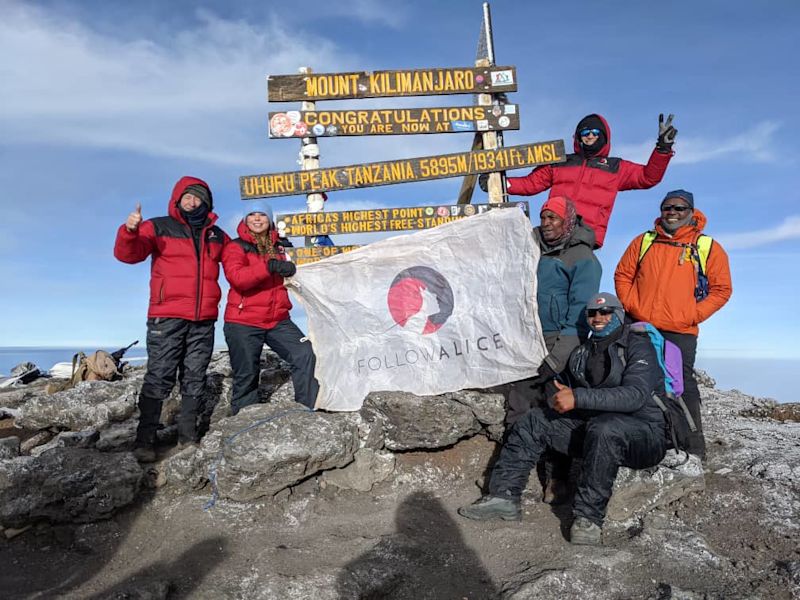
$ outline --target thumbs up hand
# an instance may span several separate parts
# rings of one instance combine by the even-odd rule
[[[141,210],[141,204],[137,202],[135,210],[128,215],[127,219],[125,224],[128,231],[133,232],[138,230],[139,226],[143,220]]]
[[[566,386],[555,380],[554,383],[558,391],[551,397],[550,402],[551,407],[557,412],[562,414],[572,410],[575,408],[575,400],[573,391],[570,387]]]

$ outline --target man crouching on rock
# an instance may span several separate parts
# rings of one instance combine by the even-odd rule
[[[558,392],[547,402],[552,408],[535,407],[513,425],[490,478],[489,495],[457,511],[464,517],[480,520],[499,518],[507,520],[520,520],[520,496],[526,485],[530,472],[546,449],[583,458],[583,466],[573,505],[574,520],[569,539],[574,544],[600,545],[602,525],[619,466],[640,469],[655,466],[664,458],[667,442],[664,416],[652,394],[664,394],[664,377],[648,335],[633,332],[624,324],[624,311],[617,297],[607,292],[593,295],[586,306],[587,320],[591,330],[589,339],[571,353],[567,368],[562,375],[570,387],[555,382]]]
[[[223,246],[229,238],[215,223],[217,216],[212,212],[213,202],[210,188],[203,180],[184,176],[174,186],[168,207],[168,216],[143,221],[139,204],[117,232],[114,254],[117,259],[126,263],[139,263],[152,256],[147,333],[147,369],[139,397],[140,418],[137,430],[134,453],[141,462],[156,461],[155,444],[163,400],[169,396],[180,371],[182,401],[178,421],[179,445],[195,443],[198,437],[197,418],[203,402],[207,369],[214,346],[214,329],[221,293],[218,281]]]

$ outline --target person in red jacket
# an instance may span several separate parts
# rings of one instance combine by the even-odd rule
[[[239,237],[226,246],[222,256],[224,272],[230,286],[224,320],[224,330],[233,371],[233,384],[231,410],[234,415],[244,407],[258,402],[258,388],[262,347],[265,343],[290,365],[296,401],[313,410],[319,387],[314,375],[315,356],[310,342],[288,316],[292,306],[283,279],[295,275],[296,266],[287,260],[276,229],[272,221],[272,211],[265,202],[251,203],[250,211],[236,228]]]
[[[619,158],[609,156],[611,148],[611,130],[606,120],[599,114],[589,114],[577,124],[574,136],[574,153],[567,155],[565,163],[539,166],[525,177],[510,177],[506,178],[508,194],[529,196],[550,189],[549,197],[566,196],[573,200],[578,214],[582,216],[585,224],[594,230],[596,238],[596,249],[602,246],[617,193],[625,190],[650,188],[661,182],[673,153],[672,148],[677,132],[672,125],[673,114],[664,121],[663,114],[659,116],[659,133],[656,146],[645,166]],[[479,179],[480,188],[485,192],[488,175],[484,174]]]
[[[147,369],[139,397],[140,420],[137,429],[134,453],[141,462],[151,462],[156,459],[155,444],[162,403],[170,394],[180,371],[182,401],[178,421],[179,445],[197,442],[198,433],[197,420],[202,407],[206,380],[206,370],[213,350],[215,325],[221,293],[218,282],[219,268],[223,247],[230,239],[215,223],[218,217],[212,212],[213,200],[209,186],[202,180],[192,177],[182,177],[174,186],[168,206],[168,216],[144,220],[139,203],[118,231],[114,249],[115,258],[126,263],[139,263],[151,257],[150,295],[147,326]]]

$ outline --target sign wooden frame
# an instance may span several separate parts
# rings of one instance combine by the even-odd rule
[[[516,130],[520,129],[519,107],[513,103],[501,106],[458,106],[396,109],[293,111],[269,112],[268,136],[272,139],[284,139],[301,138],[309,136],[322,137],[376,135],[395,135],[475,132],[505,130]]]
[[[268,101],[275,102],[352,99],[365,98],[485,93],[502,92],[512,92],[517,90],[516,68],[512,66],[463,67],[361,72],[326,73],[268,76]]]
[[[494,204],[463,204],[416,206],[344,211],[331,211],[312,213],[302,213],[280,214],[275,217],[275,225],[281,237],[295,237],[325,235],[341,235],[367,233],[408,231],[427,229],[494,209],[519,208],[529,215],[529,206],[527,201]]]
[[[242,199],[267,198],[346,189],[351,189],[463,176],[478,173],[510,170],[566,161],[566,155],[563,140],[554,140],[495,149],[466,152],[346,166],[280,173],[240,176],[240,194]]]

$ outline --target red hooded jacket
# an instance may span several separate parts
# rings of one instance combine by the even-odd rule
[[[646,165],[642,165],[619,158],[609,157],[611,142],[611,133],[609,125],[601,115],[594,115],[604,123],[607,137],[606,143],[593,157],[584,158],[577,130],[573,137],[575,153],[567,155],[566,163],[538,166],[526,177],[507,177],[508,193],[514,195],[535,195],[549,188],[549,197],[566,196],[573,201],[577,211],[583,218],[585,224],[595,231],[597,248],[602,246],[617,193],[622,190],[651,188],[662,180],[673,153],[661,153],[654,149]]]
[[[216,224],[217,216],[210,211],[200,239],[200,252],[196,251],[191,229],[180,212],[178,204],[186,188],[191,185],[209,186],[203,181],[193,177],[182,177],[173,188],[168,207],[168,216],[144,220],[137,230],[130,232],[124,224],[118,229],[113,255],[120,261],[131,264],[141,262],[152,255],[148,318],[164,317],[179,318],[194,321],[217,319],[221,292],[218,282],[219,268],[223,247],[230,239]]]
[[[225,322],[236,323],[270,330],[280,322],[289,318],[289,312],[292,307],[282,276],[268,272],[267,266],[270,256],[258,254],[254,238],[243,219],[236,229],[240,237],[234,240],[225,247],[222,258],[225,275],[230,285],[224,318]],[[276,259],[282,260],[286,259],[282,246],[278,245],[278,233],[273,226],[270,230],[271,241],[277,248]]]

